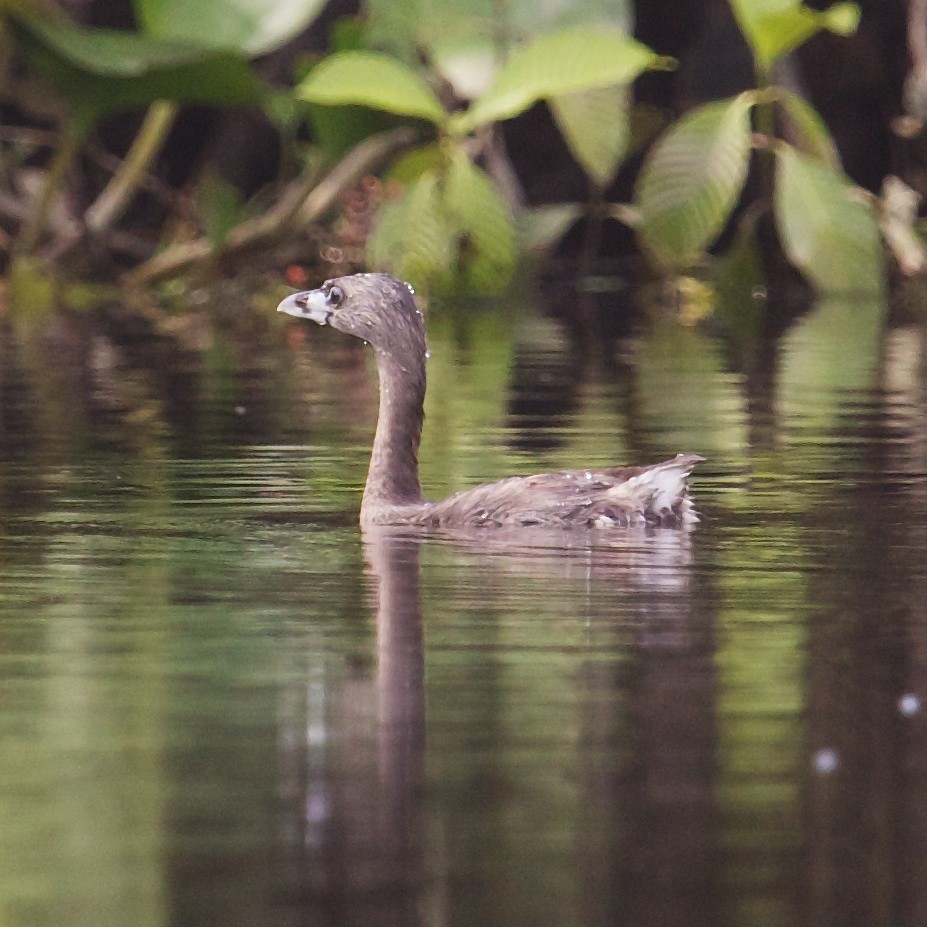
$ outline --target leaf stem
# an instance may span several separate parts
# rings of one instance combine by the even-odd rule
[[[774,149],[773,144],[776,138],[775,101],[777,97],[774,85],[770,84],[769,74],[757,65],[758,90],[756,91],[754,108],[756,133],[770,142],[765,148],[757,150],[760,183],[763,196],[771,201],[774,187]]]

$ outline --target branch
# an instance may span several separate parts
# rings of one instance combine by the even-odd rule
[[[47,168],[43,185],[29,213],[25,216],[13,245],[13,251],[16,256],[29,255],[35,250],[45,230],[55,199],[65,182],[78,153],[83,134],[75,124],[69,122],[63,129],[56,149]]]
[[[173,123],[178,108],[175,103],[159,100],[150,105],[142,124],[125,158],[121,163],[105,188],[86,211],[84,217],[87,229],[93,233],[104,232],[120,219],[130,204],[134,194],[146,175],[152,162],[161,149]]]
[[[196,266],[207,262],[226,259],[243,251],[272,243],[289,230],[310,225],[320,220],[343,192],[401,148],[408,146],[416,138],[413,130],[403,127],[369,137],[352,149],[321,181],[317,181],[317,167],[311,164],[284,191],[273,207],[263,216],[245,221],[232,229],[223,245],[216,249],[210,240],[204,237],[170,247],[125,275],[124,281],[131,285],[148,284],[178,276]]]

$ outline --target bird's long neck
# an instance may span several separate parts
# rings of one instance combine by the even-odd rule
[[[378,351],[376,356],[379,381],[379,414],[361,510],[361,522],[373,521],[373,513],[378,506],[421,502],[421,493],[418,470],[418,453],[424,416],[423,407],[425,391],[425,357],[408,362],[400,361],[384,351]]]

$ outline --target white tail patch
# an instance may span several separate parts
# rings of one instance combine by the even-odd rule
[[[666,511],[672,511],[684,499],[681,515],[684,522],[693,522],[698,520],[693,508],[686,495],[686,479],[696,463],[704,459],[696,455],[686,455],[680,454],[671,460],[648,467],[644,471],[609,490],[608,495],[614,501],[645,512],[649,511],[659,515]]]

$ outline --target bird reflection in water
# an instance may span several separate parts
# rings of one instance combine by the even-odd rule
[[[516,871],[490,863],[518,835],[489,832],[477,858],[460,856],[473,851],[474,820],[488,821],[486,808],[441,800],[441,780],[455,765],[474,763],[465,743],[448,747],[442,711],[453,702],[463,712],[481,693],[432,689],[429,702],[442,737],[428,752],[428,771],[434,792],[425,804],[426,741],[424,648],[419,559],[426,543],[429,559],[449,558],[462,585],[448,589],[455,610],[475,604],[498,612],[500,621],[520,608],[536,621],[530,601],[514,601],[532,589],[563,599],[565,614],[595,644],[575,659],[580,693],[580,741],[568,765],[580,764],[576,798],[575,845],[557,863],[576,882],[578,914],[589,925],[612,923],[621,912],[637,912],[641,923],[676,924],[673,911],[689,911],[710,881],[711,799],[713,680],[710,647],[692,609],[691,535],[664,530],[611,532],[481,531],[426,538],[407,529],[377,528],[364,532],[366,579],[376,616],[376,666],[361,662],[350,671],[324,711],[324,747],[309,750],[301,785],[302,837],[290,844],[289,896],[300,911],[329,924],[406,925],[427,922],[477,923],[476,913],[502,919],[525,886],[515,890]],[[515,821],[518,801],[536,801],[536,795],[519,796],[518,787],[509,799],[485,793],[491,810],[497,801],[512,801]],[[534,904],[541,905],[554,885],[538,870]],[[435,635],[443,615],[437,611],[428,624]],[[440,651],[428,665],[441,672]],[[534,835],[519,836],[527,853]],[[504,765],[507,744],[502,742],[498,762]],[[552,756],[552,769],[564,758]]]
[[[365,534],[366,583],[376,619],[375,668],[362,658],[347,668],[340,687],[325,679],[314,694],[311,681],[305,708],[305,743],[291,736],[283,752],[287,821],[286,907],[312,913],[314,923],[377,925],[416,924],[423,887],[423,810],[425,723],[423,634],[419,590],[419,541],[378,532]],[[285,723],[291,732],[296,719],[288,718]]]

